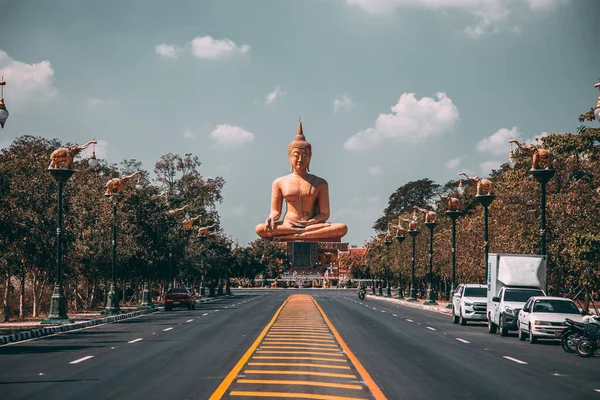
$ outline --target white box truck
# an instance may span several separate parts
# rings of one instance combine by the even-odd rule
[[[487,294],[488,333],[495,333],[499,329],[502,336],[506,336],[509,331],[518,331],[517,322],[519,312],[530,297],[535,296],[546,296],[544,290],[546,283],[546,256],[511,254],[498,254],[490,253],[488,259]]]

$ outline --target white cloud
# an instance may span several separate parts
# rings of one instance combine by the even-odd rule
[[[253,142],[255,135],[252,133],[240,127],[226,124],[220,124],[210,134],[210,138],[214,141],[216,145],[225,148],[235,148]]]
[[[336,113],[341,110],[345,110],[346,112],[350,112],[351,110],[355,105],[352,100],[349,94],[338,95],[334,100],[333,105],[334,113]]]
[[[378,166],[371,166],[368,168],[368,172],[372,175],[376,175],[374,176],[381,175],[384,173],[382,169]]]
[[[365,226],[366,229],[371,226],[373,222],[381,215],[381,212],[386,206],[387,201],[377,194],[373,195],[366,195],[361,193],[352,198],[347,206],[334,211],[330,219],[331,221],[346,222],[350,223],[352,221]]]
[[[488,175],[494,169],[499,169],[502,164],[507,161],[503,161],[489,160],[491,161],[486,161],[480,164],[479,166],[483,175]]]
[[[235,53],[246,54],[251,48],[247,45],[239,46],[229,39],[218,40],[210,36],[195,37],[191,42],[191,48],[192,54],[201,59],[215,59]]]
[[[0,49],[0,74],[7,83],[4,89],[4,94],[7,106],[10,111],[10,106],[21,106],[29,102],[51,98],[58,94],[58,90],[54,86],[53,81],[54,71],[50,62],[46,60],[38,63],[29,64],[13,59],[5,52]]]
[[[285,93],[286,92],[281,91],[280,87],[278,85],[274,90],[267,94],[265,98],[265,104],[270,104],[272,103],[279,98],[283,97]]]
[[[548,132],[544,132],[530,138],[524,138],[518,127],[514,127],[510,129],[501,128],[490,136],[483,139],[476,145],[476,151],[498,155],[503,154],[507,154],[510,148],[509,140],[514,139],[524,144],[542,144],[535,141],[550,134]]]
[[[530,7],[531,11],[546,11],[555,9],[558,5],[565,4],[569,1],[567,0],[526,0]]]
[[[167,58],[176,59],[178,58],[178,53],[179,53],[181,49],[173,45],[161,44],[155,46],[155,52],[159,55],[163,56]]]
[[[426,96],[417,101],[413,93],[403,93],[397,104],[391,107],[392,114],[380,114],[375,123],[375,127],[358,132],[344,143],[344,147],[349,150],[357,150],[377,147],[385,141],[392,140],[402,142],[417,143],[422,140],[432,137],[440,136],[453,130],[459,120],[459,113],[457,108],[449,97],[444,93],[436,93],[437,100]]]
[[[91,98],[87,100],[87,106],[93,108],[93,107],[108,106],[116,106],[120,104],[115,100],[96,98]]]
[[[423,8],[435,12],[457,11],[470,14],[474,20],[474,24],[465,28],[465,32],[474,39],[482,35],[499,32],[501,24],[506,21],[511,13],[518,14],[517,8],[523,4],[528,5],[531,11],[550,10],[568,2],[568,0],[446,0],[345,0],[349,5],[359,7],[371,14],[386,16],[401,8]],[[509,31],[515,32],[514,26]]]
[[[461,163],[464,158],[465,157],[456,157],[458,158],[451,159],[446,162],[446,166],[453,169],[458,167]]]
[[[493,154],[503,154],[508,153],[509,149],[509,145],[508,141],[512,139],[519,140],[521,139],[521,133],[519,132],[517,127],[514,127],[510,129],[505,128],[501,128],[490,136],[483,139],[476,145],[476,150],[480,152],[485,152]]]
[[[185,139],[191,139],[195,137],[195,135],[191,130],[187,129],[183,131],[182,137]]]
[[[110,143],[105,140],[99,140],[93,139],[97,141],[97,144],[91,145],[86,149],[83,150],[80,154],[80,158],[88,158],[92,155],[92,151],[96,151],[96,156],[98,159],[102,159],[106,160],[108,157],[108,151]],[[83,145],[85,143],[76,143],[79,145]]]

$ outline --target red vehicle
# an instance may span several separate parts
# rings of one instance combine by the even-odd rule
[[[186,288],[170,288],[166,294],[164,303],[165,311],[171,311],[175,307],[185,307],[189,310],[195,309],[195,296]]]

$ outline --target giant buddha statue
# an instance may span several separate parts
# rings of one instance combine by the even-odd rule
[[[276,179],[272,184],[271,211],[265,223],[257,225],[256,232],[262,238],[276,238],[283,241],[306,240],[337,241],[347,233],[347,225],[340,223],[329,223],[330,211],[328,184],[324,179],[309,173],[310,160],[312,155],[310,143],[306,141],[301,122],[299,122],[296,138],[288,145],[288,157],[290,161],[291,173]],[[286,202],[286,213],[281,222],[280,220],[284,198]]]

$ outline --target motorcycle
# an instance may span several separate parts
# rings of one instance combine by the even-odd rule
[[[584,335],[578,342],[576,346],[576,351],[579,356],[584,357],[589,357],[595,354],[600,348],[600,324],[596,324],[600,319],[600,318],[596,318],[593,322],[591,321],[585,325],[584,330]]]
[[[577,322],[570,319],[566,317],[565,322],[567,327],[563,331],[560,338],[561,343],[561,347],[565,352],[570,353],[575,353],[577,345],[582,338],[585,337],[585,323]]]
[[[365,299],[366,293],[366,289],[362,287],[359,289],[358,296],[361,301]]]

